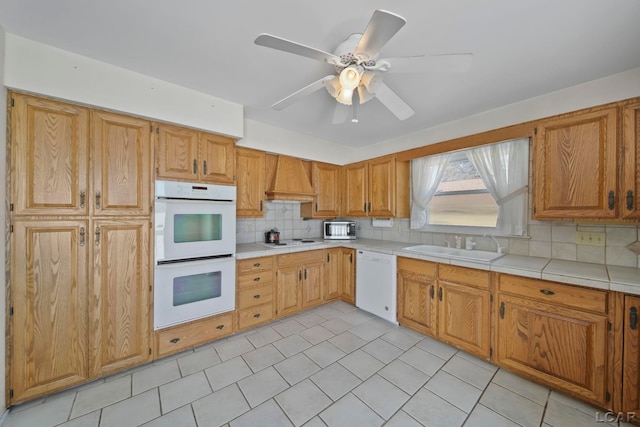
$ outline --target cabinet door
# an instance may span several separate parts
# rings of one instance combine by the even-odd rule
[[[617,107],[581,112],[537,123],[537,134],[534,139],[534,219],[571,218],[615,218],[617,214],[617,163],[618,111]]]
[[[13,215],[88,215],[87,199],[89,190],[87,177],[89,136],[89,111],[84,108],[55,101],[18,94],[13,94],[11,150],[12,160],[11,168],[12,198],[14,205]]]
[[[621,210],[623,218],[640,218],[640,101],[626,106],[623,108],[623,166],[621,192]]]
[[[436,318],[435,281],[430,278],[410,272],[400,271],[398,274],[397,289],[398,295],[398,319],[399,323],[423,333],[431,335],[435,335],[437,331],[435,330]]]
[[[236,150],[237,189],[236,217],[263,217],[263,203],[265,195],[265,152],[238,147]]]
[[[298,311],[302,308],[301,299],[300,286],[302,279],[302,271],[300,266],[294,266],[278,269],[277,273],[276,296],[276,311],[277,317],[281,317]]]
[[[395,216],[395,200],[396,196],[395,192],[396,188],[395,181],[396,174],[395,167],[395,157],[386,157],[369,161],[369,177],[368,194],[369,204],[367,205],[368,215],[378,217],[391,217]]]
[[[197,181],[199,168],[197,160],[198,152],[198,132],[194,130],[163,124],[158,125],[157,144],[156,178],[161,179],[170,179],[190,181]]]
[[[92,292],[90,303],[91,335],[91,349],[90,356],[92,376],[103,376],[128,367],[141,364],[151,359],[150,348],[150,299],[151,285],[149,275],[150,266],[149,253],[149,220],[95,220],[93,224],[90,243],[94,251],[94,262]]]
[[[38,221],[18,220],[13,222],[12,245],[14,253],[12,258],[10,306],[14,316],[10,316],[9,339],[9,380],[13,395],[8,402],[12,404],[85,382],[88,378],[87,355],[88,348],[87,335],[87,298],[88,276],[87,267],[88,249],[91,243],[87,239],[87,221]]]
[[[499,303],[496,335],[497,345],[496,359],[497,363],[513,371],[545,383],[592,402],[602,407],[607,407],[606,396],[607,316],[594,314],[499,293]]]
[[[150,189],[152,179],[151,162],[150,122],[136,118],[100,111],[92,111],[91,145],[92,149],[92,164],[94,184],[93,188],[94,194],[89,198],[89,202],[93,207],[93,215],[149,215],[151,206]]]
[[[341,248],[342,256],[342,263],[341,267],[342,273],[342,290],[341,299],[351,304],[355,304],[355,250],[346,248]]]
[[[326,257],[325,270],[324,299],[327,301],[340,297],[342,286],[342,253],[341,248],[331,248],[326,250]]]
[[[206,133],[200,133],[200,155],[201,163],[198,170],[201,171],[200,181],[209,183],[226,184],[235,184],[235,140],[223,136]]]
[[[330,218],[334,218],[338,216],[340,212],[340,197],[341,193],[340,182],[340,175],[341,167],[334,165],[324,163],[312,162],[312,175],[313,189],[318,195],[315,203],[313,216],[317,218],[323,217]]]
[[[363,217],[367,215],[367,210],[368,194],[367,183],[368,175],[366,162],[363,162],[355,164],[344,166],[344,189],[345,195],[343,203],[345,216]]]
[[[306,308],[321,304],[323,303],[324,273],[324,263],[317,263],[303,266],[302,295],[302,308]]]
[[[626,296],[624,302],[624,340],[623,363],[623,391],[622,412],[635,412],[636,418],[640,417],[640,382],[639,378],[640,366],[640,336],[638,332],[638,321],[640,313],[640,297]]]
[[[441,339],[479,356],[488,359],[490,355],[490,293],[486,290],[481,290],[466,286],[439,281],[438,294],[438,334]]]

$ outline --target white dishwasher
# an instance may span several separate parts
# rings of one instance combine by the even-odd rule
[[[388,254],[362,250],[357,250],[356,269],[356,306],[388,321],[397,324],[397,299],[396,256]]]

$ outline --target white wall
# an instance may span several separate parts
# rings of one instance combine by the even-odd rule
[[[0,102],[2,102],[0,109],[0,159],[6,159],[6,142],[7,114],[6,103],[7,91],[5,85],[3,84],[5,76],[5,30],[0,25]],[[5,368],[6,364],[5,355],[5,332],[6,295],[5,291],[6,281],[6,272],[0,276],[0,363],[0,412],[4,408],[5,396]],[[3,202],[3,206],[0,210],[0,250],[0,264],[5,266],[5,234],[6,212],[5,208],[6,192],[6,161],[0,161],[0,198]]]
[[[630,98],[640,96],[640,67],[628,71],[560,90],[464,118],[459,120],[423,130],[419,132],[358,149],[355,154],[354,161],[363,160],[396,152],[427,145],[542,118]]]
[[[10,88],[22,90],[90,105],[174,123],[236,137],[243,137],[243,106],[118,67],[23,38],[9,33],[6,37],[6,58],[5,85]]]

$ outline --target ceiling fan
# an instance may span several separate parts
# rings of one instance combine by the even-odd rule
[[[379,59],[379,50],[407,23],[404,18],[396,14],[382,10],[375,10],[363,33],[352,34],[336,48],[334,52],[330,53],[270,34],[260,34],[254,42],[255,44],[303,56],[333,65],[337,74],[330,74],[316,81],[273,104],[273,109],[282,110],[305,96],[324,88],[337,100],[333,120],[334,124],[345,122],[349,114],[349,110],[346,106],[351,105],[352,122],[357,122],[357,106],[366,102],[375,97],[400,120],[405,120],[416,112],[382,81],[383,74],[387,72],[402,73],[441,72],[465,72],[471,67],[472,54],[421,55],[395,58]]]

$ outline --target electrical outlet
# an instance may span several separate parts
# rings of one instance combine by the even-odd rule
[[[605,247],[605,233],[595,232],[576,232],[576,243],[579,245],[596,246]]]

